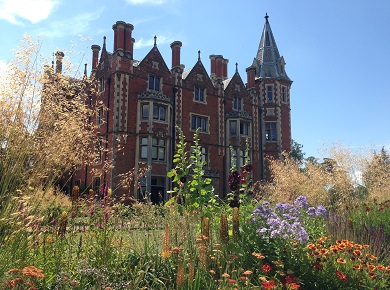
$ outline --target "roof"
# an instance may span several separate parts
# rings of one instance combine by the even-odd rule
[[[260,78],[274,78],[283,79],[291,81],[287,75],[284,68],[285,64],[284,58],[280,56],[270,25],[268,19],[267,13],[265,17],[266,21],[264,26],[258,50],[257,54],[252,65],[256,67],[256,76]]]

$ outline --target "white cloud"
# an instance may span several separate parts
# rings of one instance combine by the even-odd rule
[[[152,47],[154,44],[154,37],[153,37],[150,39],[145,40],[142,38],[140,39],[135,41],[134,48],[137,49],[138,49],[146,47]],[[158,36],[157,39],[157,46],[163,44],[170,43],[174,41],[172,38],[164,36]]]
[[[102,14],[103,8],[100,12],[93,12],[81,14],[75,16],[71,18],[63,19],[57,21],[51,22],[48,26],[46,31],[40,32],[47,37],[55,38],[58,37],[62,37],[66,35],[79,35],[85,33],[89,28],[92,21],[99,19],[101,12]]]
[[[34,24],[46,19],[50,14],[53,8],[56,3],[56,0],[0,0],[0,19],[4,19],[14,24],[20,24],[22,23],[18,20],[19,18],[27,20]]]
[[[129,4],[136,5],[143,5],[147,4],[152,5],[160,5],[165,3],[165,0],[126,0]]]

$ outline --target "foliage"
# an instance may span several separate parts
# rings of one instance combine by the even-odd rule
[[[298,163],[302,163],[304,161],[304,157],[305,153],[302,150],[303,146],[304,145],[300,144],[294,140],[292,140],[290,155],[293,159],[295,159]]]
[[[179,140],[180,140],[176,146],[177,150],[174,156],[175,167],[168,173],[168,175],[176,185],[173,190],[177,193],[176,199],[184,203],[185,206],[193,210],[207,211],[207,207],[213,206],[216,201],[211,179],[204,177],[205,172],[204,168],[205,162],[202,158],[202,153],[198,135],[198,129],[195,133],[193,139],[193,144],[188,152],[186,141],[185,143],[185,137],[179,127],[178,129],[179,135]]]
[[[367,189],[370,193],[372,199],[382,200],[386,200],[390,193],[390,156],[383,146],[379,154],[375,153],[369,158],[365,162],[366,168],[362,175],[362,180]]]

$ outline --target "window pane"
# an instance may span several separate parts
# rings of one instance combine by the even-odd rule
[[[158,139],[154,138],[152,140],[152,144],[153,146],[157,146],[158,144]]]
[[[149,105],[147,104],[143,104],[142,107],[142,119],[148,119],[149,115]]]
[[[163,147],[159,147],[158,150],[158,159],[163,161],[164,159],[165,161],[165,148]]]
[[[159,142],[159,146],[165,146],[165,140],[164,139],[160,139]]]
[[[154,77],[153,76],[149,76],[149,89],[152,90],[154,89]]]
[[[158,119],[159,115],[159,107],[157,105],[153,105],[153,119]]]
[[[152,159],[157,160],[158,154],[158,149],[157,151],[158,147],[153,146],[152,149]]]
[[[160,108],[160,120],[164,121],[167,119],[165,118],[166,112],[166,107],[162,106]]]
[[[195,130],[196,128],[196,118],[197,117],[193,116],[191,118],[191,129]]]
[[[199,97],[200,101],[204,101],[204,91],[205,90],[201,89],[199,91]]]
[[[147,145],[148,141],[148,138],[141,138],[141,144],[146,145]]]
[[[159,91],[160,89],[160,78],[156,77],[155,78],[155,85],[154,90],[155,90]]]
[[[202,122],[202,125],[201,130],[205,132],[207,131],[207,128],[206,123],[207,119],[205,118],[201,118]]]
[[[195,87],[194,90],[195,96],[195,100],[199,100],[199,92],[198,88]]]
[[[147,159],[147,146],[141,146],[141,158],[143,159]]]
[[[230,132],[232,135],[236,135],[236,121],[231,121],[230,124]]]

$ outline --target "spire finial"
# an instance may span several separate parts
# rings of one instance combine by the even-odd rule
[[[268,19],[269,17],[266,11],[266,16],[264,18],[266,19],[266,23],[268,23]]]
[[[52,56],[52,67],[54,70],[54,59],[55,55],[53,51]]]
[[[87,63],[85,63],[84,66],[85,66],[84,71],[84,76],[87,76]]]
[[[104,36],[103,39],[103,48],[105,51],[106,47],[106,36]]]
[[[155,34],[154,39],[154,47],[156,47],[157,36]]]
[[[235,63],[236,69],[236,74],[238,71],[238,63],[237,62]]]
[[[200,61],[200,55],[201,51],[199,49],[198,51],[198,61]]]

